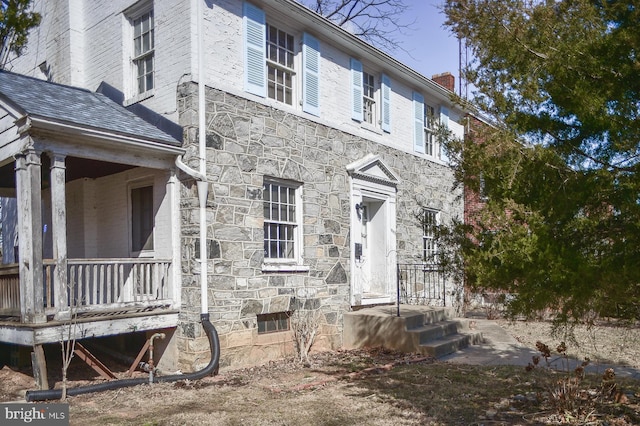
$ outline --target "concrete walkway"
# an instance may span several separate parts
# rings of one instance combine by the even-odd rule
[[[485,343],[480,345],[473,345],[454,353],[438,359],[438,360],[453,363],[476,365],[513,365],[526,367],[532,360],[532,356],[539,355],[538,351],[523,346],[494,321],[483,319],[473,319],[476,330],[482,332]],[[608,368],[613,368],[617,377],[631,377],[640,380],[640,370],[626,366],[605,364],[592,364],[586,366],[586,371],[590,373],[602,374]],[[551,367],[564,371],[568,369],[564,364],[565,360],[555,357],[551,357]],[[569,372],[579,365],[581,361],[569,359]]]

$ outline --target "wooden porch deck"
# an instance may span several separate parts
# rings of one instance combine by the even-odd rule
[[[51,260],[43,260],[43,298],[42,303],[43,321],[25,321],[25,300],[21,299],[20,277],[17,264],[0,266],[0,342],[31,346],[77,338],[96,337],[155,329],[176,327],[178,322],[178,310],[174,299],[171,266],[171,261],[164,259],[68,259],[67,264],[67,286],[63,290],[65,295],[56,294],[56,287],[54,282],[56,262]]]

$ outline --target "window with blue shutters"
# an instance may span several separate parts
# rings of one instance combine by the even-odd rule
[[[317,39],[305,32],[303,36],[302,61],[303,77],[303,111],[319,116],[320,110],[320,45]]]

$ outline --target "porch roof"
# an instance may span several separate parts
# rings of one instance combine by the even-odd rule
[[[7,103],[23,114],[31,117],[107,131],[177,147],[181,147],[181,142],[136,115],[122,106],[102,94],[74,87],[49,82],[42,80],[5,71],[0,71],[0,103]]]

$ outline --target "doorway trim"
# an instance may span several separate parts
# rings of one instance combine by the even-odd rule
[[[369,154],[366,156],[348,165],[347,169],[350,179],[350,263],[351,270],[350,287],[350,300],[352,306],[391,303],[396,301],[396,264],[397,260],[396,245],[396,210],[397,186],[400,180],[382,160],[379,155]],[[361,256],[363,239],[362,207],[368,203],[374,203],[378,208],[379,219],[367,233],[375,232],[375,241],[379,244],[376,259],[368,259]],[[364,281],[371,276],[373,262],[379,282],[375,286],[375,291],[371,293],[371,287]]]

